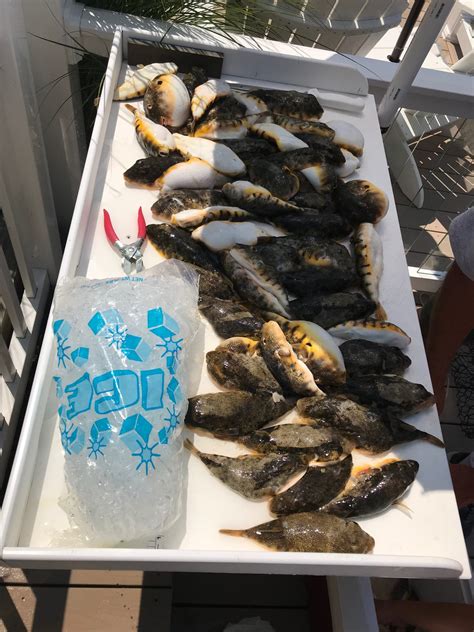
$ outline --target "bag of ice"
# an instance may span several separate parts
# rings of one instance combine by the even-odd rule
[[[200,322],[197,309],[198,277],[180,262],[166,261],[149,271],[146,276],[95,280],[78,277],[61,283],[55,292],[53,329],[56,341],[54,380],[58,401],[59,430],[64,453],[66,493],[60,504],[66,511],[77,540],[87,546],[113,546],[153,539],[165,533],[178,518],[181,510],[184,481],[184,458],[181,433],[193,376],[200,376],[202,357],[194,345]]]

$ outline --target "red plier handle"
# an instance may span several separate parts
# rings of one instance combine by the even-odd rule
[[[112,244],[120,240],[115,231],[113,227],[110,215],[106,209],[103,209],[104,217],[104,227],[106,235],[108,239]],[[146,223],[142,211],[142,207],[139,207],[138,214],[138,239],[144,239],[146,235]]]

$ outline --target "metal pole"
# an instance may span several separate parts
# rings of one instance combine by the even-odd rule
[[[429,51],[456,1],[454,0],[433,0],[430,4],[420,25],[417,30],[411,43],[403,59],[399,65],[391,82],[379,106],[378,111],[380,126],[383,133],[388,129],[405,99],[406,94],[409,90]]]
[[[388,60],[395,63],[399,63],[401,54],[402,54],[408,39],[415,25],[421,11],[425,3],[425,0],[415,0],[411,9],[407,17],[404,25],[391,54],[387,56]]]

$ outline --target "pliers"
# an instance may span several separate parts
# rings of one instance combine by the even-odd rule
[[[143,255],[141,251],[141,247],[145,241],[146,233],[146,223],[142,211],[141,206],[138,211],[138,231],[137,240],[129,244],[125,244],[121,242],[114,230],[110,216],[107,210],[103,208],[104,218],[104,227],[107,238],[112,246],[122,257],[121,265],[125,273],[129,275],[132,271],[134,264],[137,273],[143,271]]]

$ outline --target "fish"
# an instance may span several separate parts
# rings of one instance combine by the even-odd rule
[[[191,111],[193,119],[196,122],[200,120],[211,106],[217,99],[231,94],[231,90],[227,82],[217,79],[211,79],[195,88],[191,101]]]
[[[311,512],[303,512],[286,516],[246,529],[220,529],[220,533],[227,535],[250,538],[269,549],[277,551],[331,553],[351,553],[364,554],[369,553],[373,550],[375,543],[374,539],[355,522],[346,521],[330,514]]]
[[[346,340],[361,339],[397,347],[400,349],[406,348],[411,342],[411,338],[399,326],[387,321],[380,321],[373,319],[366,319],[364,320],[353,320],[342,323],[330,328],[329,331],[332,335]]]
[[[249,433],[280,417],[291,409],[292,404],[277,393],[270,394],[266,393],[250,393],[243,391],[231,391],[205,394],[196,396],[189,399],[189,404],[185,419],[185,423],[190,427],[206,430],[219,438],[236,438]]]
[[[272,123],[256,123],[250,126],[250,131],[256,135],[262,137],[267,140],[274,142],[280,151],[287,151],[304,147],[307,147],[307,144],[280,126]]]
[[[127,100],[139,97],[144,95],[149,82],[157,76],[168,74],[176,73],[178,69],[177,65],[172,62],[167,62],[163,63],[155,63],[144,66],[139,66],[137,70],[127,79],[117,87],[114,93],[114,101],[120,101]]]
[[[182,190],[176,189],[160,193],[158,200],[152,205],[151,209],[153,214],[157,219],[170,220],[175,214],[188,209],[201,209],[211,207],[227,205],[227,199],[221,191],[210,189],[184,189]]]
[[[335,144],[347,150],[357,157],[362,156],[364,147],[364,138],[360,130],[351,123],[341,120],[332,120],[327,123],[335,132],[333,140]]]
[[[344,452],[345,448],[339,435],[335,432],[329,429],[317,427],[313,424],[303,423],[287,423],[265,428],[261,428],[238,438],[238,442],[248,448],[261,453],[278,452],[304,454],[318,461],[336,461]]]
[[[235,353],[253,355],[258,352],[260,343],[256,340],[243,336],[235,336],[227,339],[222,342],[216,347],[215,351],[227,351]]]
[[[134,116],[136,137],[140,145],[147,155],[152,156],[162,156],[168,154],[176,149],[176,144],[172,134],[167,128],[152,121],[146,117],[144,113],[137,108],[129,104],[124,105]]]
[[[249,212],[239,208],[223,205],[217,205],[203,208],[188,208],[172,215],[170,223],[177,225],[183,228],[194,228],[210,222],[221,221],[230,222],[245,222],[254,218]]]
[[[222,121],[239,119],[245,117],[247,113],[247,107],[234,97],[233,93],[216,100],[213,104],[207,111],[205,115],[201,121],[205,120],[206,121],[218,120]]]
[[[182,153],[185,158],[197,158],[204,161],[217,171],[228,176],[237,176],[246,170],[245,165],[232,150],[222,144],[214,142],[210,140],[199,138],[195,138],[175,133],[173,136],[175,140],[177,149]]]
[[[343,178],[347,177],[360,167],[360,159],[346,149],[342,148],[341,150],[343,154],[345,159],[345,164],[335,167],[335,172],[338,177]]]
[[[256,158],[265,158],[277,152],[275,145],[262,138],[249,137],[238,139],[230,139],[224,140],[221,142],[234,151],[244,163],[245,163]]]
[[[348,379],[345,385],[346,392],[356,396],[361,403],[373,405],[400,415],[409,415],[431,407],[434,403],[434,396],[421,384],[411,382],[398,375],[363,375],[365,376],[352,377]]]
[[[351,319],[363,318],[369,316],[376,308],[376,304],[371,300],[359,293],[345,292],[336,292],[329,294],[308,294],[307,296],[294,300],[290,302],[290,311],[294,318],[313,322],[326,329]]]
[[[124,172],[123,176],[126,183],[133,186],[142,188],[153,189],[159,188],[159,184],[160,179],[167,171],[171,167],[183,162],[185,160],[178,151],[172,151],[165,155],[145,158],[137,160],[131,167]]]
[[[198,85],[205,83],[208,79],[206,72],[203,68],[199,67],[193,66],[190,71],[182,76],[182,80],[186,87],[191,98],[193,95],[194,91]]]
[[[310,148],[319,155],[321,159],[335,167],[342,166],[345,162],[345,156],[340,147],[330,140],[316,135],[305,133],[296,133],[296,137],[302,141]]]
[[[361,339],[355,339],[344,342],[339,348],[343,356],[346,368],[347,374],[353,377],[370,374],[402,374],[411,364],[411,359],[403,353],[397,347],[385,345],[370,341]]]
[[[266,89],[262,89],[252,90],[249,95],[262,100],[266,105],[269,111],[275,114],[306,121],[312,121],[317,122],[321,117],[324,111],[317,98],[313,95],[308,93],[291,90],[282,90]]]
[[[269,267],[265,265],[256,253],[241,246],[233,248],[223,256],[223,265],[227,274],[232,281],[237,291],[243,299],[262,309],[272,311],[288,318],[288,297],[277,277]]]
[[[189,264],[199,276],[199,301],[203,300],[206,296],[208,301],[211,297],[223,299],[231,299],[236,298],[231,282],[227,278],[226,276],[215,270],[208,270],[192,264]]]
[[[338,384],[345,381],[346,375],[344,361],[339,348],[332,337],[321,327],[312,322],[307,321],[289,320],[271,314],[267,314],[278,322],[288,340],[299,358],[304,361],[312,373],[317,384]]]
[[[311,394],[315,396],[324,397],[324,393],[317,385],[311,372],[304,362],[298,358],[291,345],[287,340],[282,330],[277,322],[270,320],[263,325],[261,339],[261,351],[263,358],[271,372],[282,386],[285,392],[301,395],[307,395]]]
[[[248,181],[241,180],[225,184],[222,188],[223,193],[229,201],[254,214],[272,219],[278,215],[282,215],[292,213],[300,213],[301,211],[298,206],[280,199],[272,195],[269,190],[261,186],[256,185]]]
[[[247,168],[248,176],[251,182],[268,190],[272,195],[285,201],[289,199],[297,193],[299,189],[299,181],[296,175],[286,167],[274,164],[265,159],[257,158],[247,163]]]
[[[290,132],[294,134],[304,133],[313,135],[327,139],[332,141],[335,135],[335,131],[333,130],[327,125],[318,121],[307,121],[278,114],[273,114],[273,121]]]
[[[290,454],[242,455],[236,458],[201,452],[186,438],[184,445],[193,454],[208,468],[210,472],[235,492],[251,500],[260,500],[274,495],[293,476],[306,468],[308,459],[304,455]]]
[[[373,183],[367,180],[352,180],[348,182],[339,181],[333,193],[336,211],[344,217],[354,226],[369,222],[375,224],[379,222],[386,215],[389,205],[388,199],[385,193]]]
[[[337,186],[337,179],[333,165],[323,162],[300,170],[304,177],[309,181],[316,191],[327,192],[331,192]]]
[[[173,128],[180,128],[185,124],[190,114],[190,98],[186,86],[180,78],[175,74],[165,74],[156,77],[149,83],[144,94],[143,104],[146,116],[156,123]]]
[[[282,388],[268,368],[263,357],[256,352],[256,342],[249,339],[233,337],[230,345],[219,345],[215,350],[207,352],[206,357],[207,369],[212,378],[221,386],[225,388],[253,392],[282,393]],[[240,348],[235,340],[244,340],[254,344],[253,348],[249,343],[241,343]]]
[[[166,258],[173,258],[184,262],[193,264],[201,268],[215,272],[216,266],[209,252],[203,248],[183,229],[163,223],[164,224],[149,224],[146,228],[146,234],[151,244],[158,252],[162,256]]]
[[[344,394],[340,396],[329,396],[323,399],[309,397],[298,400],[297,405],[298,413],[304,418],[311,419],[317,427],[335,432],[345,439],[352,442],[355,447],[371,454],[376,454],[389,450],[398,444],[418,440],[424,440],[438,447],[443,447],[443,443],[436,437],[418,429],[400,420],[392,415],[385,415],[374,409],[369,408],[349,399]]]
[[[268,108],[266,104],[261,99],[256,96],[246,93],[238,92],[233,90],[233,95],[235,99],[245,106],[247,115],[262,114],[268,112]]]
[[[317,510],[337,496],[344,488],[351,474],[352,466],[352,456],[349,455],[339,461],[321,466],[309,467],[301,479],[287,490],[273,497],[270,503],[270,511],[277,515],[284,515]]]
[[[380,320],[387,320],[387,315],[384,308],[379,304],[379,286],[383,270],[383,245],[380,237],[371,223],[362,223],[354,233],[352,240],[356,262],[356,268],[361,280],[362,287],[369,298],[377,304],[376,318]],[[364,314],[346,319],[350,320],[362,317]]]
[[[301,192],[301,180],[300,182],[300,190],[292,199],[291,203],[303,208],[307,211],[314,210],[327,215],[334,214],[334,205],[331,196],[326,193],[315,191],[311,185],[309,190],[305,192]]]
[[[236,211],[229,221],[212,221],[211,223],[200,226],[192,231],[192,238],[204,243],[208,249],[217,252],[231,249],[238,245],[253,245],[257,243],[259,239],[267,236],[284,235],[284,233],[271,225],[258,222],[244,221],[237,222],[236,220],[243,219]],[[249,219],[253,217],[245,211],[237,210],[247,214]]]
[[[223,300],[210,294],[200,296],[199,310],[210,323],[218,335],[223,338],[239,336],[245,336],[259,338],[261,334],[261,330],[264,322],[262,318],[250,312],[248,308],[240,303],[236,300]]]
[[[343,518],[350,518],[370,515],[384,511],[392,505],[404,494],[414,481],[419,468],[419,463],[414,460],[396,460],[377,467],[371,467],[363,470],[355,476],[349,488],[320,508],[320,512],[325,512]]]
[[[280,237],[266,237],[261,239],[256,246],[248,248],[248,252],[253,253],[261,259],[265,265],[269,267],[278,277],[280,273],[296,270],[301,267],[301,258],[298,253],[298,242],[292,239],[291,235]]]
[[[325,291],[332,292],[343,290],[347,288],[356,286],[357,278],[354,270],[347,268],[340,268],[332,266],[309,266],[298,271],[284,274],[280,276],[282,284],[288,292],[297,296],[306,296],[314,292],[321,292]],[[335,333],[332,335],[339,335]]]
[[[190,158],[192,159],[174,165],[165,171],[155,182],[156,188],[164,190],[175,189],[184,189],[188,188],[195,189],[201,187],[204,189],[211,189],[215,187],[221,187],[230,180],[228,177],[217,171],[206,162],[197,158]]]
[[[272,155],[267,158],[271,163],[287,168],[293,171],[299,171],[314,166],[325,164],[324,152],[320,152],[310,147],[303,147],[303,148],[280,152]]]
[[[226,140],[237,140],[242,139],[247,136],[249,127],[255,121],[254,117],[241,117],[243,118],[228,120],[214,119],[209,121],[203,120],[195,127],[193,136],[199,138],[204,138],[217,141]]]
[[[327,268],[325,267],[332,267],[353,270],[354,263],[350,254],[346,247],[334,241],[318,239],[316,236],[309,235],[305,238],[295,239],[295,243],[299,246],[298,251],[303,261],[306,266]]]
[[[310,209],[300,209],[304,212],[296,213],[294,212],[272,218],[272,222],[286,231],[295,235],[305,235],[310,233],[320,238],[331,238],[335,239],[347,237],[352,230],[352,228],[348,222],[338,214],[324,213],[308,208]]]

